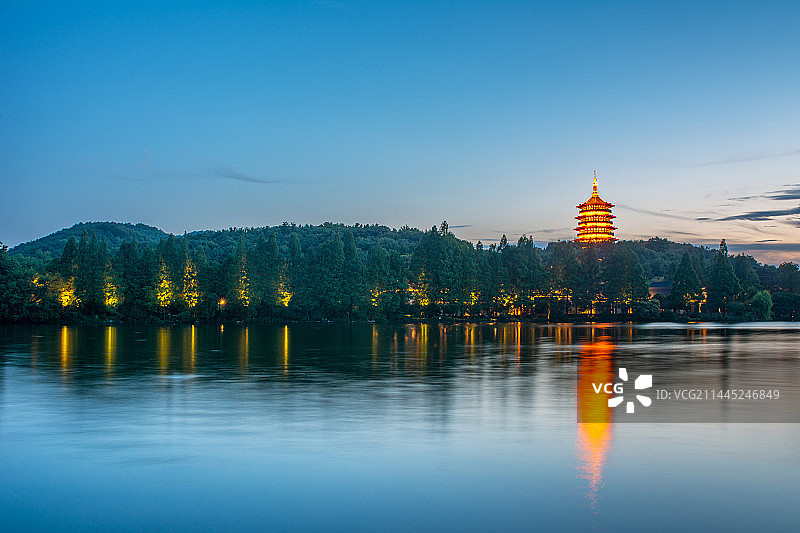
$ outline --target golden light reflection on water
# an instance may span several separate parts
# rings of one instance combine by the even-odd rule
[[[248,372],[249,366],[249,327],[244,327],[241,331],[240,335],[239,356],[241,371],[244,375]]]
[[[288,376],[289,370],[288,371],[289,359],[289,328],[287,324],[283,329],[283,374]]]
[[[581,348],[576,391],[578,420],[593,420],[587,423],[579,422],[577,426],[576,451],[581,475],[588,483],[587,497],[592,507],[596,506],[598,499],[598,492],[602,485],[602,475],[613,438],[612,433],[613,414],[607,403],[610,394],[596,393],[593,385],[614,382],[613,356],[615,345],[608,337],[599,336],[597,339],[583,344]]]
[[[108,326],[105,331],[106,363],[106,373],[110,376],[113,372],[114,366],[116,361],[117,349],[117,330],[116,326]]]
[[[157,351],[159,363],[159,371],[163,374],[169,372],[170,348],[170,334],[171,330],[168,328],[163,327],[158,328],[157,337]]]
[[[197,331],[195,325],[192,325],[184,330],[183,339],[183,358],[184,372],[190,373],[194,373],[195,369],[196,351],[196,336]]]
[[[62,326],[60,340],[60,359],[62,371],[65,375],[67,373],[72,365],[72,360],[74,349],[75,332],[68,326]]]
[[[428,351],[428,331],[429,327],[427,323],[421,323],[420,326],[420,331],[416,346],[417,348],[418,362],[421,367],[425,367],[427,363]]]
[[[378,330],[377,326],[373,325],[372,328],[372,338],[371,347],[372,363],[373,367],[376,365],[378,357],[379,347],[379,337]]]

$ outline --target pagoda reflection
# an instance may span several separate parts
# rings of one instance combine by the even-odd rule
[[[576,392],[578,422],[577,426],[576,453],[582,478],[588,481],[587,496],[592,507],[596,506],[598,499],[598,492],[602,484],[602,475],[613,438],[612,433],[613,414],[607,403],[610,395],[603,392],[596,393],[593,384],[614,382],[613,356],[615,345],[608,337],[599,337],[581,345]]]

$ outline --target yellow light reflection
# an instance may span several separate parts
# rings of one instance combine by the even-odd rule
[[[582,477],[588,481],[587,497],[592,508],[596,506],[598,499],[598,492],[602,484],[602,474],[612,440],[612,429],[613,413],[607,402],[611,395],[603,392],[596,393],[594,387],[598,384],[611,383],[614,379],[613,360],[612,355],[616,345],[606,337],[601,337],[597,340],[586,343],[581,347],[580,362],[576,391],[577,397],[577,412],[579,421],[587,420],[592,422],[579,422],[577,427],[576,452]]]
[[[378,343],[379,339],[377,326],[373,325],[372,328],[372,359],[373,367],[376,363],[378,358]]]
[[[108,375],[112,375],[115,362],[117,349],[117,328],[114,326],[107,327],[105,332],[106,348],[106,371]]]
[[[157,338],[157,352],[159,360],[159,369],[161,373],[167,373],[169,370],[170,348],[170,329],[162,327],[158,329]]]
[[[245,374],[248,372],[249,364],[249,329],[250,328],[246,327],[241,330],[240,345],[240,364],[242,373]]]
[[[420,326],[420,331],[419,338],[417,344],[419,359],[420,366],[424,368],[427,364],[428,348],[428,324],[422,323]]]
[[[184,360],[184,371],[190,373],[194,373],[195,368],[196,348],[196,325],[191,325],[190,327],[184,330],[183,346]]]
[[[283,371],[284,375],[288,375],[289,353],[289,328],[287,324],[283,329]]]
[[[74,332],[67,326],[62,326],[61,333],[60,351],[62,372],[66,373],[72,365],[72,359],[74,348]]]

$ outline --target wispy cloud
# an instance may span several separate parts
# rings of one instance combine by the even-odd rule
[[[689,165],[684,168],[692,168],[710,166],[730,164],[754,161],[768,159],[786,157],[800,154],[800,148],[796,148],[778,152],[772,151],[752,152],[728,157],[720,159],[707,161]]]
[[[786,252],[800,252],[800,243],[788,242],[764,242],[758,241],[751,243],[728,243],[729,248],[736,251],[743,250],[781,251]]]
[[[794,208],[778,210],[771,210],[753,211],[736,215],[729,216],[717,219],[721,221],[744,220],[751,221],[765,221],[772,220],[777,217],[800,214],[800,206]]]
[[[616,204],[616,206],[624,210],[645,214],[653,216],[683,220],[697,220],[691,217],[690,217],[662,211],[654,211],[638,208],[632,207],[628,205],[624,204]]]
[[[701,237],[702,235],[695,233],[682,231],[672,230],[663,230],[661,233],[665,235],[685,236],[692,237]]]
[[[764,197],[769,199],[778,200],[800,200],[800,184],[793,184],[785,186],[785,188],[777,191],[772,191],[765,194]]]
[[[538,235],[571,232],[573,228],[567,227],[557,228],[540,229],[534,230],[528,233],[529,234]]]
[[[267,184],[287,183],[287,180],[260,177],[240,172],[235,170],[229,166],[220,166],[211,168],[211,173],[216,177],[240,181],[252,183]]]
[[[763,194],[744,196],[731,198],[728,200],[737,201],[745,201],[755,199],[787,200],[800,200],[800,184],[790,184],[779,190],[773,191],[769,191]]]
[[[471,224],[467,224],[465,225],[449,225],[448,227],[452,229],[453,228],[466,228],[473,227],[473,225]]]

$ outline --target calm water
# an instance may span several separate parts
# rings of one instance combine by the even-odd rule
[[[786,399],[800,388],[800,329],[790,324],[743,325],[544,327],[515,325],[469,325],[226,327],[133,328],[123,327],[0,327],[0,521],[3,531],[173,530],[434,531],[787,531],[800,529],[800,424],[715,423],[720,410],[701,423],[622,423],[621,415],[609,414],[603,423],[577,424],[577,412],[605,408],[605,398],[586,394],[587,384],[613,380],[619,365],[654,372],[662,382],[680,369],[730,385],[752,378],[758,386],[779,384]]]

